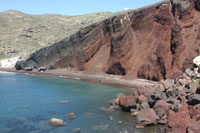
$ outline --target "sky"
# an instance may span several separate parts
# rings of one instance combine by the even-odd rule
[[[124,8],[135,9],[152,4],[153,4],[158,2],[162,0],[0,0],[0,12],[10,10],[16,10],[29,14],[54,14],[71,15],[75,15],[86,14],[91,13],[104,11],[115,12],[122,11]]]

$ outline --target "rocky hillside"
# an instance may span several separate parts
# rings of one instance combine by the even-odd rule
[[[90,74],[103,73],[118,75],[124,75],[125,78],[132,79],[137,77],[146,79],[157,80],[181,76],[182,72],[185,68],[189,68],[192,64],[192,59],[196,56],[200,54],[200,6],[199,0],[173,0],[169,1],[166,1],[147,7],[138,10],[132,11],[106,19],[102,22],[94,24],[82,29],[68,38],[66,38],[61,41],[40,50],[31,55],[26,61],[19,62],[15,65],[18,70],[23,69],[38,68],[42,67],[55,69],[60,68],[67,68],[80,70]]]
[[[30,54],[43,47],[49,46],[75,33],[82,28],[94,23],[98,22],[112,15],[112,13],[106,12],[96,13],[77,16],[72,16],[50,15],[31,15],[25,14],[21,12],[10,10],[11,11],[1,12],[0,15],[0,59],[5,58],[16,56],[21,56],[24,58],[28,57]]]

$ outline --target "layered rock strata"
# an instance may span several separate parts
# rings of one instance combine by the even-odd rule
[[[79,70],[91,74],[104,73],[118,75],[123,75],[126,79],[143,78],[157,81],[162,79],[173,78],[181,75],[181,74],[186,68],[191,67],[192,63],[191,62],[194,57],[200,54],[200,6],[200,2],[197,0],[173,0],[169,1],[166,1],[147,7],[115,16],[98,23],[89,26],[72,35],[69,39],[65,39],[49,47],[44,48],[32,54],[26,61],[18,62],[15,69],[19,70],[29,68],[37,69],[41,67],[56,69],[61,68],[67,68]]]

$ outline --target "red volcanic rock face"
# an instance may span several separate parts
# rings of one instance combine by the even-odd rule
[[[182,133],[186,133],[187,126],[189,125],[191,121],[190,122],[190,117],[189,112],[187,104],[186,106],[184,106],[176,113],[170,110],[168,113],[168,117],[167,130],[170,131],[178,131]]]
[[[168,121],[166,130],[169,132],[176,132],[186,133],[190,132],[197,133],[200,131],[200,120],[199,122],[200,114],[200,105],[192,106],[184,105],[186,106],[181,107],[177,113],[176,111],[176,113],[170,110],[168,112]]]
[[[103,73],[119,75],[124,75],[126,79],[143,78],[153,80],[157,80],[176,77],[181,75],[182,71],[191,66],[192,59],[196,56],[200,54],[200,6],[200,2],[196,0],[174,2],[172,1],[163,2],[149,7],[115,16],[93,25],[86,27],[70,37],[49,47],[44,48],[33,54],[25,61],[16,63],[16,67],[18,70],[33,67],[31,68],[49,67],[54,69],[61,68],[72,68],[92,74]]]

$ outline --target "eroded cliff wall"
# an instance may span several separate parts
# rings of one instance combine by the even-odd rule
[[[31,55],[26,61],[19,62],[15,65],[18,70],[29,67],[40,68],[38,67],[65,68],[75,68],[89,74],[103,73],[119,75],[124,75],[124,77],[129,79],[142,78],[153,80],[157,80],[176,77],[181,74],[184,69],[192,65],[191,62],[194,57],[200,54],[200,4],[199,0],[174,0],[170,1],[167,1],[154,5],[133,11],[110,18],[103,21],[89,26],[81,30],[67,39],[61,41],[49,47],[44,48]]]

